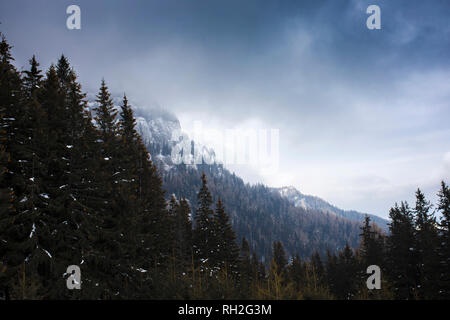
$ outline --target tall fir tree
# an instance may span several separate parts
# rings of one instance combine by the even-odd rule
[[[197,195],[198,203],[195,219],[195,226],[193,234],[194,240],[194,253],[197,263],[203,272],[209,271],[215,266],[208,260],[214,256],[216,248],[216,242],[214,213],[211,208],[212,202],[212,197],[208,189],[206,176],[204,172],[201,177],[202,185]]]
[[[438,244],[438,237],[436,221],[434,215],[431,211],[432,206],[420,189],[416,190],[416,204],[414,209],[415,219],[415,234],[417,261],[417,276],[419,283],[417,293],[419,299],[433,299],[437,298],[439,283],[439,273],[435,271],[439,269],[439,258],[437,250]]]
[[[414,216],[407,202],[402,202],[400,206],[396,204],[390,211],[389,216],[391,220],[389,227],[390,233],[387,242],[387,273],[391,280],[393,285],[394,294],[397,299],[414,299],[418,281],[416,277],[416,253],[414,233]]]
[[[3,156],[8,158],[2,177],[0,189],[8,190],[10,194],[9,200],[13,202],[10,210],[3,211],[0,217],[0,234],[3,238],[0,242],[0,254],[5,277],[0,277],[0,290],[4,290],[6,297],[17,298],[34,298],[38,297],[28,290],[33,271],[31,265],[31,257],[36,255],[38,248],[34,235],[35,223],[39,215],[38,205],[34,203],[35,189],[35,179],[30,175],[33,164],[33,158],[31,145],[33,140],[31,128],[36,125],[31,118],[30,102],[32,98],[32,88],[27,87],[26,78],[24,86],[20,75],[12,64],[11,46],[7,42],[3,35],[0,44],[0,106]],[[21,290],[16,290],[17,284],[15,280],[19,276],[19,272],[22,277]],[[37,77],[36,90],[40,79],[38,70],[32,70]],[[33,58],[32,67],[38,65]]]
[[[126,284],[130,289],[135,287],[142,288],[147,286],[154,294],[162,291],[155,290],[155,286],[165,286],[164,280],[159,285],[151,279],[164,278],[172,256],[174,238],[173,231],[176,220],[178,206],[187,216],[188,204],[184,201],[174,204],[174,212],[170,213],[167,209],[161,179],[154,164],[150,160],[150,156],[139,135],[136,130],[136,122],[132,108],[129,104],[125,94],[121,106],[119,126],[120,150],[119,164],[116,169],[115,177],[119,211],[123,212],[122,246],[124,250],[125,263],[129,265],[132,273],[131,280],[132,284]],[[185,242],[182,247],[184,255],[187,251],[186,246],[190,244]],[[184,234],[185,240],[189,239],[189,234]],[[141,293],[145,295],[145,289]]]
[[[283,245],[281,241],[276,241],[273,243],[272,256],[272,263],[274,266],[275,271],[280,275],[286,276],[286,274],[288,262],[285,251]]]
[[[318,283],[321,284],[324,282],[325,276],[325,269],[324,264],[320,255],[318,251],[316,249],[311,256],[310,265],[311,271],[316,278]]]
[[[438,204],[438,209],[441,214],[441,219],[439,225],[439,243],[438,247],[439,265],[439,294],[438,298],[443,299],[450,299],[450,272],[449,274],[450,266],[450,189],[446,183],[442,180],[441,184],[441,188],[438,194],[439,201]]]
[[[239,287],[243,297],[247,297],[250,293],[250,287],[255,273],[252,267],[251,255],[249,243],[244,236],[242,239],[240,250],[240,260],[239,258],[240,263],[239,276],[240,274],[239,283]]]
[[[191,210],[188,202],[185,198],[181,198],[176,208],[174,219],[174,246],[176,254],[175,255],[180,263],[182,265],[186,268],[191,264],[192,258],[192,222],[190,219]]]
[[[114,107],[109,90],[103,79],[96,100],[97,105],[94,109],[96,125],[98,129],[99,145],[99,167],[94,177],[95,183],[99,188],[95,190],[98,203],[94,208],[95,212],[95,223],[97,230],[94,247],[95,253],[89,267],[97,273],[91,276],[96,279],[103,298],[110,299],[122,295],[120,291],[124,286],[127,274],[121,258],[124,254],[122,246],[123,236],[122,229],[125,213],[121,212],[119,206],[118,187],[116,182],[117,174],[120,170],[120,145],[117,112]]]
[[[335,296],[342,299],[343,294],[342,293],[340,283],[340,273],[339,275],[340,270],[338,262],[338,258],[335,253],[332,253],[328,248],[327,253],[327,258],[325,264],[325,274],[326,282],[331,293]]]
[[[352,299],[356,294],[359,286],[358,277],[359,266],[354,254],[353,251],[347,243],[343,251],[339,252],[338,261],[338,274],[335,295],[341,299],[348,300]]]
[[[289,278],[295,285],[295,286],[297,293],[301,289],[304,278],[304,265],[301,259],[299,254],[297,252],[293,258],[291,263],[289,264],[288,269]]]
[[[214,219],[215,219],[215,228],[216,246],[215,255],[216,265],[221,269],[225,269],[230,274],[238,272],[239,247],[236,242],[236,236],[231,224],[229,217],[226,213],[222,202],[220,199],[217,201]]]
[[[382,236],[372,223],[370,217],[366,214],[363,226],[361,227],[362,233],[360,234],[361,238],[360,255],[364,269],[371,265],[377,265],[382,268],[384,264],[383,247],[383,242],[384,240]]]

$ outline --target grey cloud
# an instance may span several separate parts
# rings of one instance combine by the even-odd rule
[[[182,118],[230,127],[254,118],[259,119],[269,127],[280,129],[282,170],[278,178],[261,178],[273,184],[287,182],[308,193],[314,193],[327,199],[333,196],[333,189],[326,187],[337,182],[349,183],[348,190],[339,195],[346,208],[386,215],[393,199],[387,182],[405,178],[405,187],[399,187],[398,197],[404,197],[411,187],[425,181],[424,177],[415,173],[408,177],[396,173],[395,164],[383,165],[385,159],[397,159],[405,156],[415,159],[420,150],[430,154],[442,154],[450,150],[448,126],[450,89],[448,85],[450,41],[450,3],[443,1],[376,0],[382,10],[382,30],[370,31],[365,27],[366,7],[374,1],[364,0],[340,1],[256,1],[215,1],[201,0],[179,1],[77,1],[82,10],[82,30],[70,31],[65,28],[65,9],[71,1],[18,1],[0,2],[0,28],[14,46],[18,67],[26,67],[28,57],[35,53],[45,69],[63,53],[69,57],[79,75],[85,90],[94,96],[103,76],[113,92],[120,95],[125,91],[136,106],[160,105]],[[422,172],[433,165],[434,157],[426,161],[411,160],[411,171]],[[364,171],[357,175],[349,166],[339,167],[340,163],[352,160],[359,163]],[[241,169],[240,174],[255,182],[255,174],[249,169]],[[318,174],[305,176],[299,168]],[[367,191],[378,192],[375,202]],[[344,170],[340,176],[335,173],[339,169]]]

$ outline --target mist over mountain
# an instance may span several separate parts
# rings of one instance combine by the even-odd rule
[[[365,215],[359,212],[342,210],[317,197],[304,195],[292,188],[271,188],[262,184],[250,185],[228,170],[216,159],[214,150],[191,140],[187,134],[183,132],[180,123],[175,115],[160,108],[135,107],[137,129],[149,151],[161,174],[167,198],[173,195],[187,198],[195,213],[197,202],[197,191],[201,185],[200,175],[204,171],[208,178],[208,185],[215,201],[220,198],[223,202],[239,239],[247,238],[253,250],[264,259],[269,259],[273,241],[281,240],[290,256],[298,253],[303,257],[310,257],[315,250],[324,255],[327,249],[334,250],[342,249],[347,243],[354,248],[359,244],[360,227]],[[183,149],[179,147],[189,145],[190,155],[182,154],[188,161],[181,164],[174,164],[173,155]],[[387,221],[371,214],[370,217],[385,231]],[[195,152],[200,159],[194,159]]]

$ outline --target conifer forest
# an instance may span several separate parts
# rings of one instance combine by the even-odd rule
[[[388,299],[407,300],[450,299],[450,187],[443,181],[437,193],[437,203],[431,203],[420,189],[416,191],[414,204],[399,200],[390,208],[387,229],[380,228],[368,215],[362,222],[352,222],[319,214],[299,212],[292,229],[321,230],[321,237],[307,232],[292,235],[283,231],[283,216],[260,215],[258,236],[250,236],[258,222],[257,212],[252,215],[249,209],[268,198],[249,195],[245,200],[231,196],[236,184],[224,191],[217,182],[206,165],[200,170],[163,176],[155,160],[160,150],[145,144],[137,129],[135,110],[124,94],[119,108],[115,108],[107,79],[98,79],[99,88],[91,108],[69,57],[63,55],[46,70],[42,70],[37,56],[31,56],[27,68],[17,70],[10,41],[2,34],[0,48],[0,299],[13,300],[106,299],[231,299],[286,300],[330,299],[345,300]],[[367,268],[372,265],[380,266],[381,274],[380,289],[370,290],[367,286]],[[69,290],[67,267],[77,265],[81,271],[81,290]],[[280,231],[267,236],[275,225],[280,225]],[[264,202],[266,211],[274,210],[271,203]],[[176,185],[186,192],[176,192]]]

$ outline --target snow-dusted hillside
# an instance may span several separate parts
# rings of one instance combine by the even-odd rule
[[[198,163],[217,164],[219,169],[215,171],[217,175],[221,175],[225,169],[217,159],[214,150],[198,143],[194,141],[183,131],[180,123],[175,115],[159,107],[152,107],[148,108],[144,107],[136,106],[132,104],[135,112],[136,122],[136,128],[150,152],[152,159],[157,165],[163,175],[170,174],[177,174],[177,164],[182,163],[186,164],[189,169],[196,170]],[[355,211],[350,211],[340,209],[318,197],[303,194],[293,187],[285,187],[281,188],[269,188],[273,191],[276,192],[295,206],[303,209],[323,212],[359,222],[364,220],[365,214]],[[375,215],[369,215],[373,221],[379,225],[382,229],[387,230],[387,221]],[[113,99],[116,109],[120,109],[121,100],[117,98]],[[90,101],[88,104],[91,110],[96,103]]]

